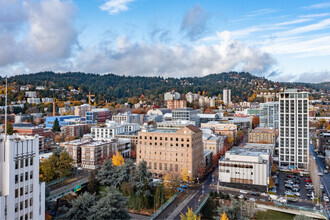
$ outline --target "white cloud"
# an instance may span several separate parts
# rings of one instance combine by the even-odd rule
[[[0,29],[0,45],[2,45],[0,52],[0,71],[4,71],[9,70],[15,72],[19,71],[28,72],[31,70],[40,70],[49,69],[59,63],[63,63],[66,58],[70,57],[72,49],[77,43],[77,36],[78,34],[73,25],[76,8],[71,1],[49,0],[39,1],[28,1],[24,2],[17,0],[9,0],[4,3],[6,7],[1,7],[3,2],[0,3],[0,27],[8,27]],[[16,9],[12,11],[7,9]]]
[[[330,72],[328,71],[322,71],[318,72],[307,72],[299,74],[278,73],[273,76],[270,77],[271,80],[283,82],[299,82],[310,83],[329,82],[330,80]]]
[[[329,2],[327,3],[313,4],[313,5],[301,7],[301,9],[321,9],[328,8],[330,7],[330,3]]]
[[[248,71],[254,74],[263,75],[276,62],[270,55],[265,53],[254,47],[248,47],[241,42],[232,38],[230,32],[225,31],[218,34],[218,43],[216,44],[207,46],[203,45],[190,46],[180,45],[168,46],[160,43],[156,44],[134,43],[130,42],[125,36],[118,38],[116,45],[113,45],[106,48],[100,48],[100,45],[86,48],[78,57],[74,65],[73,69],[77,71],[81,71],[101,73],[111,72],[119,74],[134,75],[157,75],[177,77],[184,76],[198,76],[221,72],[225,71],[236,70]]]
[[[101,5],[100,8],[101,10],[108,11],[109,14],[116,14],[120,12],[123,12],[128,10],[128,3],[136,1],[134,0],[110,0]]]
[[[330,15],[330,13],[320,13],[318,14],[313,14],[301,15],[298,17],[303,18],[316,18],[328,16]]]
[[[300,34],[309,32],[314,31],[316,31],[326,29],[330,27],[330,19],[326,19],[322,20],[317,23],[312,24],[300,27],[294,28],[294,29],[279,33],[277,34],[280,36],[287,36]]]

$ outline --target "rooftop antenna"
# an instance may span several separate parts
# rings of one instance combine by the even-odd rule
[[[7,74],[6,76],[6,88],[5,103],[5,140],[7,137]]]

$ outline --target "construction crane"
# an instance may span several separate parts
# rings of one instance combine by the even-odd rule
[[[91,97],[95,97],[95,95],[91,95],[90,91],[88,96],[89,100],[89,111],[91,111]]]
[[[55,98],[53,98],[53,117],[55,117],[56,105],[56,103],[57,99]]]

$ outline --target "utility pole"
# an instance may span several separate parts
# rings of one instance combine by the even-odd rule
[[[56,103],[57,99],[55,98],[53,98],[53,117],[55,117],[56,113],[55,115],[56,107]]]
[[[7,138],[7,92],[8,94],[7,89],[7,74],[6,77],[6,88],[5,103],[5,141]]]

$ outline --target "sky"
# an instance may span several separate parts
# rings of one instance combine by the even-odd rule
[[[275,81],[321,82],[330,81],[330,1],[279,0],[269,1],[258,1],[178,0],[19,0],[0,0],[0,76],[9,75],[25,74],[43,71],[53,71],[58,72],[77,71],[104,74],[159,76],[168,77],[203,76],[213,73],[232,71],[246,71],[257,76],[262,76]]]

